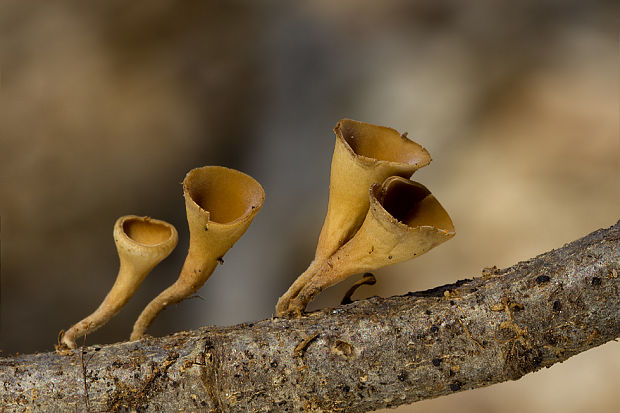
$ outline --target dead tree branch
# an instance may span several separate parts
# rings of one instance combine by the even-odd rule
[[[562,247],[503,270],[485,269],[481,277],[399,297],[369,299],[313,313],[299,320],[272,319],[225,328],[207,328],[135,342],[85,348],[64,356],[54,353],[27,355],[0,359],[0,403],[5,411],[204,411],[221,412],[298,411],[362,412],[399,405],[510,380],[551,365],[620,336],[619,224],[596,232]]]

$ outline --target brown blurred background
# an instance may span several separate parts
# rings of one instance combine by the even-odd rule
[[[57,2],[4,0],[0,4],[0,121],[1,313],[0,347],[5,354],[52,350],[58,332],[94,310],[113,282],[118,266],[111,230],[117,216],[134,213],[167,220],[179,228],[179,247],[147,279],[136,295],[113,321],[88,337],[89,344],[124,341],[143,306],[176,278],[189,242],[180,183],[188,169],[212,163],[246,171],[262,183],[268,195],[262,211],[196,298],[168,308],[149,330],[155,336],[206,325],[226,325],[269,317],[278,297],[310,261],[326,209],[333,126],[342,116],[392,126],[427,147],[435,161],[414,176],[430,188],[451,214],[458,230],[456,238],[416,260],[377,271],[378,285],[362,288],[358,294],[389,296],[432,287],[477,274],[483,266],[505,267],[617,222],[620,209],[620,158],[618,1],[529,0],[516,2],[401,1],[225,2]],[[620,343],[613,342],[520,380],[399,408],[398,412],[514,412],[521,411],[620,412]],[[324,293],[312,307],[335,305],[353,279]]]

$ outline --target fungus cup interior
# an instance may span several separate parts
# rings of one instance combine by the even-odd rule
[[[221,224],[229,224],[245,216],[252,210],[261,206],[264,195],[263,191],[259,184],[249,176],[234,170],[222,167],[205,167],[192,170],[188,175],[185,182],[185,189],[193,201],[202,209],[209,212],[209,220]]]
[[[408,164],[420,164],[425,165],[430,162],[430,156],[426,150],[421,146],[398,133],[397,131],[391,128],[364,123],[347,119],[342,119],[336,127],[336,133],[341,135],[344,140],[349,146],[355,154],[384,161]]]
[[[123,222],[123,232],[132,240],[141,244],[148,245],[155,245],[163,243],[170,239],[172,235],[172,230],[167,226],[161,223],[155,222],[149,219],[141,218],[132,218]]]
[[[454,226],[448,214],[445,210],[428,189],[419,183],[400,178],[393,177],[388,179],[382,186],[377,185],[373,190],[375,196],[379,202],[387,212],[399,221],[412,228],[424,226],[430,226],[449,233],[454,233]]]

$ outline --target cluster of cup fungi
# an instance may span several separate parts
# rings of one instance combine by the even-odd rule
[[[419,256],[454,236],[454,227],[449,215],[426,187],[409,179],[416,170],[431,163],[430,155],[424,148],[393,129],[343,118],[335,127],[336,140],[331,169],[328,210],[319,238],[314,260],[278,301],[275,312],[278,317],[301,317],[308,305],[321,291],[355,274],[370,271]],[[261,185],[250,176],[236,170],[219,166],[207,166],[190,170],[182,183],[190,235],[189,250],[177,281],[152,300],[141,313],[134,325],[130,340],[142,339],[150,324],[163,309],[193,295],[205,283],[225,254],[248,228],[264,201],[264,191]],[[172,252],[178,241],[177,231],[171,224],[157,219],[128,215],[119,218],[115,223],[113,233],[121,265],[115,282],[99,307],[91,314],[60,335],[61,348],[76,349],[76,339],[101,327],[120,311],[152,269]]]

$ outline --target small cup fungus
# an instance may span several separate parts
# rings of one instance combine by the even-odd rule
[[[262,206],[264,199],[264,191],[260,184],[250,176],[236,170],[218,166],[207,166],[191,170],[184,179],[183,186],[190,237],[189,251],[177,281],[153,299],[143,311],[134,325],[130,340],[140,339],[155,317],[167,306],[179,302],[195,293],[206,281],[224,255],[245,232]]]
[[[93,332],[108,322],[126,303],[133,295],[141,283],[154,267],[169,255],[176,246],[178,238],[176,229],[170,224],[164,221],[143,217],[129,215],[118,218],[114,226],[113,233],[114,239],[120,260],[120,266],[115,283],[99,307],[90,315],[74,325],[61,336],[62,344],[72,349],[76,349],[76,340],[88,332]]]
[[[319,238],[314,260],[304,273],[300,275],[278,302],[276,312],[280,316],[286,313],[292,299],[298,295],[301,290],[332,255],[356,233],[365,217],[369,207],[368,190],[374,184],[379,184],[392,175],[409,178],[416,170],[429,164],[431,160],[429,153],[421,146],[391,128],[369,124],[348,119],[340,120],[334,130],[336,137],[334,153],[332,157],[328,209]]]
[[[373,270],[392,264],[408,260],[424,253],[454,236],[454,226],[448,214],[427,188],[420,184],[401,177],[388,177],[382,185],[376,184],[370,188],[369,208],[361,226],[352,238],[326,260],[310,280],[292,297],[288,307],[278,313],[284,316],[300,316],[310,301],[324,289],[341,281],[354,274]]]

